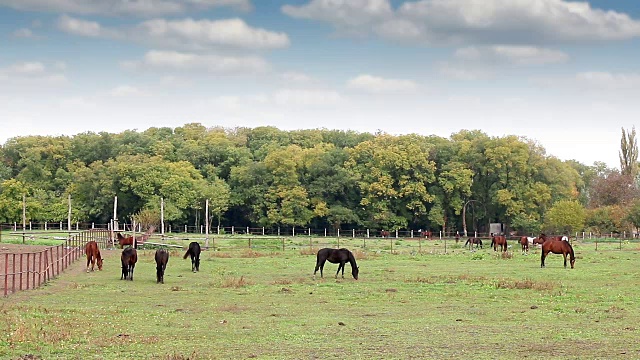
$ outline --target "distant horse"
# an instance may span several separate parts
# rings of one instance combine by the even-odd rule
[[[137,253],[136,249],[132,247],[127,247],[129,248],[124,249],[121,256],[122,270],[121,280],[133,280],[133,274],[136,262],[137,262]]]
[[[432,232],[429,230],[425,231],[421,231],[421,236],[422,236],[428,239],[432,239]]]
[[[132,236],[124,237],[120,232],[116,232],[116,235],[121,249],[128,245],[129,246],[137,247],[138,246],[134,246],[134,237]]]
[[[483,246],[482,240],[480,238],[470,237],[472,238],[468,238],[467,242],[465,244],[465,248],[468,244],[470,246],[470,250],[472,249],[474,244],[476,245],[476,249],[478,247],[482,248]]]
[[[344,267],[346,262],[349,261],[352,271],[352,275],[356,281],[358,278],[359,269],[356,263],[355,257],[353,256],[352,252],[345,248],[337,249],[327,248],[320,249],[317,254],[317,259],[316,266],[314,272],[314,278],[319,268],[323,278],[323,268],[326,261],[333,263],[339,263],[339,266],[335,276],[337,278],[339,272],[342,270],[342,278],[344,278]]]
[[[190,242],[189,247],[184,256],[183,259],[185,259],[190,256],[191,257],[192,267],[192,271],[194,272],[199,271],[200,257],[201,250],[200,246],[198,242]]]
[[[156,267],[157,271],[157,283],[161,283],[164,284],[164,279],[163,281],[164,274],[169,257],[169,253],[166,250],[162,249],[158,249],[155,254],[155,261],[157,265]]]
[[[544,241],[550,240],[563,241],[567,241],[569,240],[567,236],[562,235],[554,236],[547,236],[543,233],[541,234],[540,234],[539,238],[543,240],[542,243],[544,243]]]
[[[575,258],[574,251],[572,247],[568,241],[548,240],[543,243],[542,247],[541,258],[541,267],[545,267],[545,258],[549,252],[557,254],[562,254],[564,257],[564,267],[567,268],[567,255],[570,255],[570,264],[572,269],[574,268]]]
[[[541,236],[537,237],[533,238],[532,243],[534,245],[542,245],[544,243],[545,239],[545,237],[540,237]],[[540,235],[543,236],[544,236],[544,234]]]
[[[529,241],[528,237],[524,236],[523,236],[521,237],[520,238],[520,242],[522,250],[523,255],[524,254],[528,253],[529,249]]]
[[[497,248],[500,245],[502,253],[507,251],[507,241],[505,236],[502,236],[496,235],[492,237],[492,242],[491,244],[494,249],[494,251],[498,251]]]
[[[381,237],[385,238],[389,238],[390,234],[390,232],[385,230],[382,230],[380,233]]]
[[[87,257],[87,272],[94,271],[94,266],[97,264],[99,270],[102,270],[103,261],[96,241],[89,241],[85,246],[85,253]],[[91,269],[89,269],[89,263],[91,263]]]

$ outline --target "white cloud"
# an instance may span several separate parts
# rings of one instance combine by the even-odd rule
[[[143,22],[137,26],[132,35],[144,42],[171,46],[173,48],[205,49],[215,47],[235,47],[249,49],[272,49],[288,47],[290,43],[288,36],[284,33],[279,33],[249,26],[246,22],[238,18],[210,21],[212,20],[195,20],[188,18],[181,20],[175,20],[155,19]]]
[[[230,48],[250,50],[259,50],[283,48],[290,46],[290,41],[287,34],[249,26],[244,20],[237,18],[218,20],[194,20],[190,18],[179,20],[154,19],[142,22],[133,28],[119,27],[103,27],[99,22],[83,20],[64,15],[58,19],[58,29],[76,35],[91,37],[105,37],[133,41],[154,47],[158,47],[192,51],[217,50],[221,48]]]
[[[343,99],[339,93],[335,91],[329,90],[303,89],[280,89],[274,93],[272,99],[275,104],[283,106],[324,106],[337,104],[343,101]]]
[[[438,65],[438,69],[441,74],[447,77],[453,78],[453,79],[470,81],[473,80],[481,80],[490,78],[494,76],[494,70],[484,67],[475,67],[467,66],[463,64],[456,64],[444,62]]]
[[[214,74],[242,74],[262,72],[268,70],[268,64],[264,59],[254,56],[232,56],[208,55],[170,51],[153,50],[146,53],[143,59],[139,61],[131,61],[120,63],[124,68],[140,70],[146,69],[185,72],[198,72],[202,71]]]
[[[399,79],[391,79],[374,76],[367,74],[363,74],[349,80],[347,84],[348,87],[354,89],[368,92],[377,93],[408,92],[414,91],[418,89],[418,84],[411,80]]]
[[[309,84],[318,82],[318,80],[307,74],[301,72],[291,71],[289,72],[285,72],[280,74],[280,78],[287,83],[300,84]]]
[[[27,28],[21,28],[19,29],[18,29],[13,32],[13,36],[17,38],[35,38],[35,36],[31,30]]]
[[[564,63],[569,60],[569,56],[565,53],[561,51],[530,46],[517,46],[495,45],[482,47],[475,46],[463,48],[456,50],[455,55],[457,59],[475,62],[490,63],[504,63],[512,65],[539,65],[555,63]]]
[[[397,41],[424,44],[522,44],[586,42],[629,39],[640,36],[640,21],[630,18],[627,14],[593,8],[587,2],[569,2],[561,0],[422,0],[404,2],[395,12],[391,7],[389,0],[312,0],[307,4],[299,6],[286,5],[281,10],[289,16],[326,22],[334,26],[339,33],[350,34],[376,34],[384,38]]]
[[[134,86],[128,85],[121,85],[112,89],[109,93],[111,96],[118,97],[131,97],[142,96],[146,95],[146,93],[138,88]]]
[[[20,62],[0,69],[0,80],[3,80],[8,83],[19,84],[48,84],[53,85],[66,83],[67,80],[64,74],[50,71],[44,63],[40,62]]]
[[[62,15],[58,20],[57,25],[59,29],[69,33],[82,36],[93,37],[105,36],[107,35],[104,30],[98,22],[92,21],[88,21],[80,19],[70,17],[66,15]]]
[[[587,72],[582,72],[578,73],[573,76],[544,77],[531,78],[531,83],[541,87],[557,89],[570,89],[574,92],[581,92],[588,91],[592,93],[603,93],[608,92],[612,94],[617,98],[621,98],[627,94],[633,94],[635,97],[640,90],[640,73],[616,73],[601,71],[591,71]]]
[[[252,6],[250,0],[129,0],[125,1],[121,0],[0,0],[0,6],[7,6],[17,10],[32,11],[46,11],[60,13],[69,13],[81,15],[102,15],[117,16],[128,15],[141,16],[145,17],[184,13],[190,11],[195,11],[224,6],[234,8],[243,11],[251,10]]]

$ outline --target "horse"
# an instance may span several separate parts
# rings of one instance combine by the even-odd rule
[[[474,244],[476,245],[476,249],[478,247],[482,248],[483,246],[482,241],[480,238],[470,237],[472,238],[468,238],[467,242],[465,244],[465,248],[468,244],[470,246],[470,250],[472,249]]]
[[[544,243],[545,239],[544,234],[541,235],[544,237],[537,237],[533,238],[532,243],[534,245],[542,245]]]
[[[122,233],[116,232],[116,234],[119,244],[121,247],[122,250],[126,245],[135,247],[136,249],[137,247],[134,243],[134,238],[135,237],[131,236],[126,237],[121,234]]]
[[[547,240],[543,243],[542,247],[541,258],[541,268],[546,266],[544,262],[546,257],[549,252],[557,254],[562,254],[564,257],[564,267],[567,268],[567,255],[570,254],[570,264],[572,269],[574,268],[575,258],[574,251],[572,247],[568,241]]]
[[[94,267],[97,262],[98,270],[102,270],[103,261],[96,241],[89,241],[85,246],[85,253],[87,257],[87,272],[94,271]],[[91,269],[89,269],[89,263],[91,263]]]
[[[189,247],[184,256],[183,259],[185,259],[189,256],[191,257],[192,267],[192,272],[196,272],[199,271],[200,257],[201,250],[200,246],[198,242],[190,242]]]
[[[129,280],[133,281],[133,274],[136,262],[137,262],[137,253],[136,249],[132,247],[127,247],[129,248],[124,249],[121,256],[122,270],[121,280]]]
[[[422,236],[428,239],[432,239],[432,232],[429,230],[425,231],[421,231],[421,236]]]
[[[529,250],[529,238],[525,236],[521,236],[523,237],[520,237],[520,242],[523,254],[527,254]]]
[[[162,249],[158,249],[155,254],[155,261],[157,265],[156,267],[157,271],[157,283],[161,283],[164,284],[164,274],[169,257],[169,253],[166,250]]]
[[[494,249],[494,251],[498,251],[497,248],[499,246],[501,247],[501,251],[506,252],[507,250],[507,241],[505,236],[497,235],[496,235],[492,237],[492,242],[491,244]]]
[[[344,248],[338,249],[324,248],[317,251],[317,260],[314,272],[314,278],[319,268],[321,273],[321,279],[323,276],[323,268],[326,261],[333,263],[339,263],[339,266],[335,276],[336,279],[341,269],[342,271],[342,278],[344,278],[344,270],[345,264],[348,260],[352,270],[352,275],[356,281],[358,278],[359,269],[352,252]]]
[[[381,237],[385,238],[389,238],[390,234],[390,232],[385,230],[382,230],[380,233]]]

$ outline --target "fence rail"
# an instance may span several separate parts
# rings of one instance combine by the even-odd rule
[[[0,286],[5,297],[18,291],[33,289],[39,287],[62,273],[73,263],[84,255],[84,245],[90,241],[96,241],[100,247],[105,248],[109,245],[109,232],[105,230],[95,229],[73,234],[61,244],[54,246],[49,246],[39,251],[13,251],[9,249],[0,255]]]

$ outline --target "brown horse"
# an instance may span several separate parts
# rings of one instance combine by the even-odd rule
[[[520,245],[521,243],[522,253],[524,254],[528,253],[529,249],[529,242],[527,237],[526,236],[522,236],[521,238],[520,236]]]
[[[158,249],[155,254],[155,259],[157,266],[157,283],[160,283],[164,284],[164,275],[168,261],[169,258],[169,254],[166,250],[162,249]]]
[[[499,246],[501,247],[501,251],[506,252],[507,250],[507,241],[505,236],[501,236],[497,235],[492,237],[492,242],[491,244],[494,249],[494,251],[498,251],[497,248]]]
[[[535,245],[542,245],[544,243],[545,239],[546,238],[541,237],[537,237],[533,239],[532,243]],[[543,235],[544,237],[544,234]]]
[[[428,230],[424,231],[421,231],[421,236],[426,238],[428,239],[432,239],[432,231]]]
[[[137,247],[135,246],[134,245],[134,237],[132,236],[124,237],[121,233],[117,232],[116,234],[119,244],[121,247],[121,249],[125,247],[123,246],[130,246]]]
[[[471,237],[466,241],[465,246],[465,248],[468,244],[470,248],[470,250],[473,249],[473,245],[475,244],[477,249],[478,247],[482,248],[483,246],[482,240],[479,238]]]
[[[385,238],[389,238],[390,234],[390,232],[385,230],[382,230],[380,233],[381,237]]]
[[[99,270],[102,270],[103,261],[96,241],[89,241],[85,246],[85,253],[87,257],[87,272],[94,271],[94,266],[97,264]],[[89,269],[89,263],[91,263],[91,269]]]
[[[570,255],[570,264],[572,269],[574,268],[575,258],[574,251],[572,247],[568,241],[548,240],[543,243],[542,247],[541,258],[541,267],[545,267],[545,258],[549,252],[557,254],[562,254],[564,257],[564,267],[567,268],[567,255]]]

